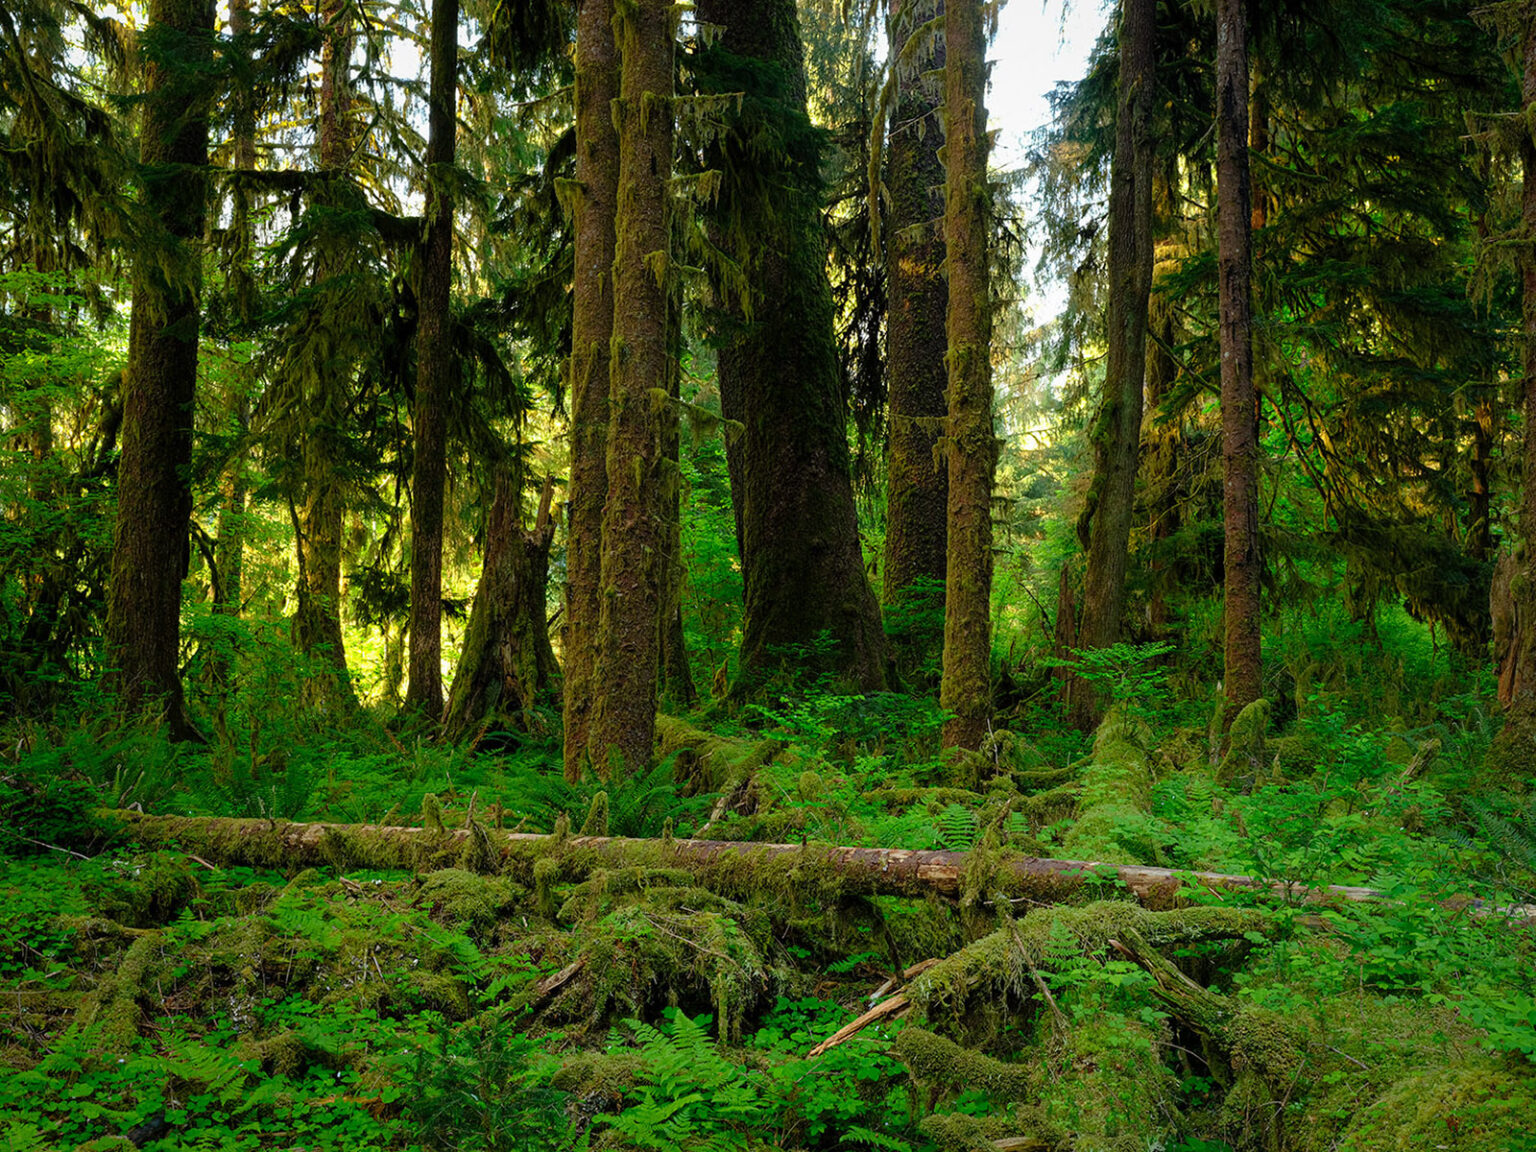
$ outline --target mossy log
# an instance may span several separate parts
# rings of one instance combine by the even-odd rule
[[[532,884],[535,863],[546,862],[565,878],[577,878],[599,867],[656,866],[688,869],[702,884],[728,894],[832,881],[846,894],[913,895],[959,895],[966,887],[1047,904],[1076,898],[1088,877],[1115,878],[1140,900],[1158,908],[1170,905],[1186,882],[1213,889],[1256,888],[1311,902],[1370,901],[1381,898],[1374,889],[1345,886],[1310,887],[1237,875],[1017,855],[799,844],[749,843],[692,839],[644,839],[516,833],[475,825],[474,830],[318,823],[290,823],[258,819],[162,816],[128,811],[103,811],[100,816],[146,847],[178,847],[217,863],[293,869],[322,865],[429,870],[452,865],[487,841],[502,872]],[[977,880],[977,864],[985,865],[986,875]]]

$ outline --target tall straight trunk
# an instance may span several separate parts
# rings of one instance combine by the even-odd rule
[[[160,260],[141,259],[135,269],[128,364],[123,381],[123,440],[118,472],[118,498],[104,652],[123,702],[132,709],[156,701],[163,707],[175,735],[192,735],[185,715],[178,667],[181,588],[187,568],[192,501],[190,473],[199,328],[200,256],[197,249],[205,221],[208,121],[198,73],[211,56],[214,16],[212,0],[151,0],[147,30],[153,39],[146,64],[140,159],[145,169],[144,205],[164,229],[172,249]]]
[[[1536,572],[1536,243],[1536,145],[1536,128],[1531,127],[1536,113],[1536,17],[1527,17],[1522,39],[1522,106],[1525,128],[1519,145],[1523,176],[1522,201],[1522,239],[1518,258],[1522,284],[1522,392],[1523,410],[1522,481],[1518,528],[1524,548],[1511,559],[1501,560],[1500,568],[1518,567],[1520,574],[1508,573],[1502,582],[1496,574],[1495,584],[1506,583],[1513,610],[1513,628],[1501,662],[1499,682],[1500,699],[1508,707],[1508,718],[1487,757],[1498,782],[1528,786],[1536,776],[1536,587],[1532,587]]]
[[[1162,638],[1170,626],[1169,594],[1178,587],[1177,567],[1165,555],[1182,522],[1179,475],[1184,436],[1178,419],[1163,423],[1155,416],[1176,382],[1180,365],[1170,350],[1176,337],[1175,302],[1161,291],[1149,303],[1149,334],[1152,338],[1147,353],[1147,406],[1154,414],[1147,433],[1145,483],[1149,537],[1152,543],[1151,586],[1148,621],[1154,638]]]
[[[453,201],[449,191],[456,148],[458,0],[432,0],[429,136],[426,152],[426,232],[422,247],[418,302],[417,382],[413,415],[411,603],[406,707],[435,720],[442,712],[441,637],[443,508],[446,477],[446,415],[454,374],[450,330],[450,300],[454,219]]]
[[[1261,695],[1260,602],[1261,561],[1259,543],[1257,407],[1253,376],[1251,278],[1251,195],[1248,144],[1249,121],[1248,108],[1247,0],[1217,0],[1217,112],[1218,254],[1224,483],[1224,601],[1226,722]]]
[[[606,442],[608,416],[609,352],[613,321],[614,226],[618,183],[618,143],[611,107],[619,92],[619,64],[612,28],[613,0],[581,0],[577,15],[576,66],[576,195],[573,207],[576,252],[573,286],[572,352],[566,381],[571,423],[571,463],[567,536],[567,591],[562,646],[564,670],[564,769],[567,780],[578,780],[586,759],[592,704],[593,657],[600,614],[601,529],[603,506],[607,495]]]
[[[725,27],[702,63],[711,92],[746,92],[739,114],[711,160],[725,175],[712,219],[718,242],[745,272],[752,300],[729,324],[729,339],[718,355],[722,412],[745,427],[731,450],[730,467],[744,586],[744,622],[737,691],[750,694],[791,660],[799,673],[831,673],[858,690],[885,687],[885,642],[878,605],[865,572],[852,487],[844,399],[834,337],[834,318],[821,217],[820,143],[807,116],[805,69],[794,0],[703,0],[695,7],[699,21]]]
[[[600,776],[643,769],[653,755],[659,655],[661,588],[660,557],[666,547],[660,493],[663,478],[661,416],[651,391],[669,379],[670,217],[668,206],[673,138],[673,78],[674,8],[665,0],[638,0],[614,22],[622,61],[619,99],[613,109],[619,132],[619,173],[613,273],[615,307],[609,364],[608,493],[602,522],[601,599],[592,685],[594,698],[589,737],[589,755]]]
[[[947,288],[944,278],[943,197],[944,173],[938,154],[944,135],[938,100],[925,85],[925,76],[944,68],[943,40],[930,32],[925,47],[898,69],[898,95],[889,131],[887,184],[891,193],[888,256],[887,372],[889,405],[886,526],[882,597],[886,605],[898,604],[905,590],[923,577],[942,583],[946,569],[947,469],[935,450],[946,411],[946,336]],[[931,16],[920,0],[903,0],[892,8],[890,53],[895,61]]]
[[[691,708],[699,699],[689,664],[682,614],[682,596],[685,574],[681,530],[680,415],[680,365],[682,345],[682,298],[680,282],[671,283],[671,298],[668,314],[668,392],[671,402],[662,426],[662,478],[661,505],[663,517],[664,549],[661,557],[660,660],[661,691],[669,702],[683,708]]]
[[[227,462],[220,480],[220,508],[216,531],[215,555],[221,580],[214,610],[219,615],[238,617],[242,609],[247,485],[245,474],[246,452],[242,444]],[[254,295],[254,232],[249,191],[238,183],[233,194],[231,226],[236,246],[231,275],[236,313],[241,321],[250,321]],[[248,102],[242,101],[235,110],[233,166],[244,173],[256,168],[255,121]],[[236,429],[242,437],[249,427],[250,405],[246,387],[249,371],[239,373],[232,384],[226,408],[226,427]],[[229,25],[231,35],[238,40],[250,33],[250,0],[230,0]],[[214,660],[214,681],[225,690],[233,687],[232,654],[227,647]]]
[[[1083,648],[1108,648],[1120,639],[1125,600],[1125,583],[1142,425],[1148,312],[1153,263],[1153,145],[1151,124],[1155,79],[1156,0],[1121,0],[1119,84],[1115,150],[1112,162],[1109,208],[1109,285],[1106,370],[1103,399],[1089,437],[1095,454],[1086,525],[1078,525],[1088,551],[1079,642]],[[1103,704],[1089,688],[1072,695],[1080,727],[1092,727]]]
[[[948,479],[948,529],[944,647],[940,704],[950,715],[942,727],[943,747],[975,749],[989,729],[992,705],[990,675],[990,598],[993,569],[991,503],[997,446],[993,428],[990,352],[991,312],[988,250],[990,207],[987,173],[985,27],[981,0],[948,0],[944,21],[947,50],[945,81],[946,236],[948,375],[947,461]]]
[[[340,618],[343,533],[346,504],[339,471],[342,455],[345,378],[328,371],[320,380],[306,386],[300,403],[304,432],[300,453],[300,495],[294,509],[298,564],[297,603],[293,627],[294,644],[323,671],[307,680],[303,689],[307,702],[318,707],[348,709],[356,705],[348,671]],[[318,145],[320,168],[336,180],[350,163],[353,143],[350,63],[354,42],[349,6],[338,0],[326,0],[322,15],[326,34],[322,49]],[[322,281],[343,272],[341,268],[321,266],[316,274]]]

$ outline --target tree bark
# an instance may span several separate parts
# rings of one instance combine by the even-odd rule
[[[990,598],[992,578],[991,500],[997,447],[993,429],[990,351],[991,309],[988,250],[990,207],[987,172],[985,27],[981,0],[949,0],[944,17],[946,40],[945,96],[947,329],[948,411],[946,438],[948,483],[945,635],[940,703],[949,714],[940,737],[945,748],[977,749],[991,721],[990,645]]]
[[[164,709],[174,735],[193,735],[185,715],[178,665],[182,582],[187,570],[192,499],[190,473],[199,334],[200,240],[205,219],[208,148],[207,98],[198,66],[211,59],[214,19],[212,0],[151,0],[147,30],[155,37],[147,60],[141,138],[145,206],[164,230],[170,247],[162,260],[141,259],[135,269],[128,364],[123,383],[123,436],[105,644],[106,657],[122,701],[129,709],[154,704]]]
[[[220,480],[220,510],[217,524],[215,553],[220,577],[219,596],[213,608],[217,614],[238,618],[242,611],[247,487],[245,472],[247,452],[242,444],[229,458]],[[236,313],[243,322],[250,321],[254,302],[254,232],[249,191],[237,184],[232,197],[231,226],[237,245],[230,274]],[[256,167],[255,121],[247,101],[241,99],[235,108],[233,162],[235,169],[248,172]],[[250,430],[250,368],[238,372],[232,384],[226,409],[226,426],[242,437]],[[229,0],[229,32],[237,40],[250,34],[250,0]],[[234,689],[233,652],[224,644],[213,661],[213,680],[225,692]]]
[[[887,606],[898,603],[907,589],[921,577],[942,583],[946,570],[948,477],[941,453],[936,452],[946,407],[945,330],[948,292],[944,277],[943,197],[944,173],[938,154],[944,135],[939,102],[925,85],[927,75],[944,69],[943,39],[929,29],[927,43],[897,68],[898,95],[889,130],[887,183],[890,197],[888,260],[887,370],[890,420],[887,456],[887,497],[882,599]],[[913,36],[922,34],[929,12],[918,0],[903,0],[892,7],[890,52],[893,62],[899,60]],[[942,0],[934,16],[943,16]]]
[[[418,300],[417,382],[413,413],[411,603],[406,708],[437,720],[442,711],[441,638],[443,514],[446,476],[446,410],[455,379],[450,335],[454,209],[450,188],[455,157],[458,43],[458,0],[432,0],[430,93],[425,173],[427,227],[422,248]]]
[[[1251,276],[1251,195],[1248,147],[1248,107],[1247,0],[1217,0],[1217,116],[1218,256],[1224,480],[1224,603],[1226,724],[1262,693],[1260,639],[1260,583],[1262,572],[1259,542],[1257,401],[1253,378]]]
[[[1522,547],[1507,565],[1502,559],[1499,567],[1513,569],[1505,575],[1507,614],[1512,616],[1512,626],[1505,626],[1508,639],[1504,647],[1499,680],[1500,700],[1509,708],[1505,725],[1489,752],[1489,764],[1501,783],[1528,785],[1536,776],[1536,119],[1536,17],[1527,17],[1522,33],[1522,109],[1525,126],[1519,145],[1522,168],[1522,243],[1519,247],[1518,265],[1522,283],[1522,404],[1523,408],[1522,481],[1518,526]],[[1495,593],[1501,580],[1495,575]]]
[[[673,140],[674,10],[666,0],[637,0],[633,9],[622,11],[614,24],[622,62],[619,100],[614,106],[619,132],[619,173],[613,272],[615,306],[611,349],[607,460],[608,494],[603,510],[600,613],[593,672],[593,704],[588,751],[599,777],[643,769],[652,759],[657,695],[661,593],[660,557],[665,548],[661,494],[662,473],[661,412],[667,410],[666,382],[669,378],[670,214],[668,206]],[[660,386],[662,403],[652,394]]]
[[[682,303],[681,284],[672,282],[668,318],[668,394],[671,402],[662,423],[662,504],[665,547],[661,559],[660,662],[661,690],[665,699],[684,710],[692,708],[699,698],[691,674],[682,615],[682,593],[686,576],[681,537],[680,403],[680,370],[682,343]]]
[[[1106,648],[1120,640],[1143,413],[1147,326],[1153,262],[1153,145],[1151,120],[1156,79],[1156,0],[1121,0],[1118,110],[1109,202],[1107,352],[1103,399],[1090,434],[1094,452],[1094,467],[1085,519],[1077,528],[1088,549],[1079,643],[1086,649]],[[1104,704],[1088,684],[1073,689],[1074,716],[1080,728],[1093,726]]]
[[[300,450],[300,493],[294,508],[298,569],[293,635],[296,646],[319,670],[306,677],[303,692],[306,703],[322,709],[348,711],[357,706],[347,665],[340,615],[345,498],[339,469],[342,457],[345,377],[331,368],[316,385],[307,386],[298,404],[304,433]],[[327,0],[322,13],[325,32],[321,64],[320,104],[317,131],[320,169],[338,180],[350,163],[353,142],[350,63],[354,40],[349,7],[337,0]],[[316,275],[322,282],[342,271],[322,264]]]
[[[614,226],[618,183],[618,144],[611,107],[619,92],[619,64],[612,28],[613,0],[581,0],[577,16],[575,100],[577,140],[572,344],[566,384],[570,409],[571,463],[567,536],[567,590],[562,645],[564,669],[564,769],[567,780],[578,781],[586,761],[592,702],[592,668],[600,610],[601,539],[603,506],[607,492],[606,449],[609,379],[609,353],[613,321]]]
[[[481,574],[443,719],[444,735],[451,740],[460,740],[496,728],[543,733],[539,710],[559,707],[560,673],[549,638],[545,602],[549,555],[556,525],[551,513],[553,482],[547,479],[533,529],[525,532],[519,529],[521,493],[505,466],[497,473],[495,494],[486,524]]]
[[[701,63],[707,92],[746,92],[741,111],[710,160],[725,176],[711,217],[718,243],[743,271],[751,297],[732,319],[717,361],[723,414],[745,428],[728,453],[744,587],[744,633],[735,692],[751,694],[789,661],[798,673],[832,673],[856,689],[877,690],[885,687],[886,656],[879,607],[865,574],[850,474],[850,458],[821,215],[820,144],[807,115],[804,61],[794,0],[703,0],[696,9],[700,21],[725,27]]]
[[[561,837],[481,828],[500,856],[502,872],[532,880],[533,862],[546,855],[561,858],[563,878],[576,878],[598,867],[660,866],[686,869],[698,876],[702,885],[718,891],[763,893],[776,880],[801,886],[819,876],[836,875],[844,892],[877,895],[958,895],[965,888],[970,852],[678,839],[651,840],[608,837]],[[129,837],[144,846],[174,845],[217,864],[296,869],[328,865],[431,869],[450,865],[476,833],[418,827],[273,822],[269,820],[147,815],[129,810],[100,813],[121,823]],[[1377,901],[1384,897],[1373,889],[1344,886],[1313,887],[1257,877],[1088,861],[1013,856],[1000,858],[987,878],[987,894],[1025,895],[1041,903],[1070,901],[1091,877],[1115,878],[1140,900],[1158,907],[1170,907],[1185,884],[1199,884],[1210,889],[1255,888],[1316,903]],[[1497,909],[1530,918],[1536,909]]]

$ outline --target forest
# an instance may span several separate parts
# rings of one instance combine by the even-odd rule
[[[1005,160],[988,80],[1021,67],[998,38],[1000,0],[0,0],[0,1144],[13,1152],[577,1152],[1518,1152],[1536,1144],[1536,5],[1522,0],[1075,0],[1100,28],[1083,74],[1052,91],[1049,122]]]

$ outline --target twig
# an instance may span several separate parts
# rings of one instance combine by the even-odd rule
[[[1039,971],[1032,966],[1029,969],[1029,973],[1036,987],[1047,1004],[1058,1027],[1065,1030],[1069,1024],[1049,988],[1044,981]]]
[[[90,857],[69,849],[23,836],[16,836],[21,841],[50,850],[66,854],[83,861],[90,861]]]
[[[807,1058],[814,1058],[843,1043],[871,1024],[893,1015],[908,1006],[909,1000],[905,994],[897,994],[882,1002],[836,1032],[830,1037],[817,1045],[807,1054]]]

